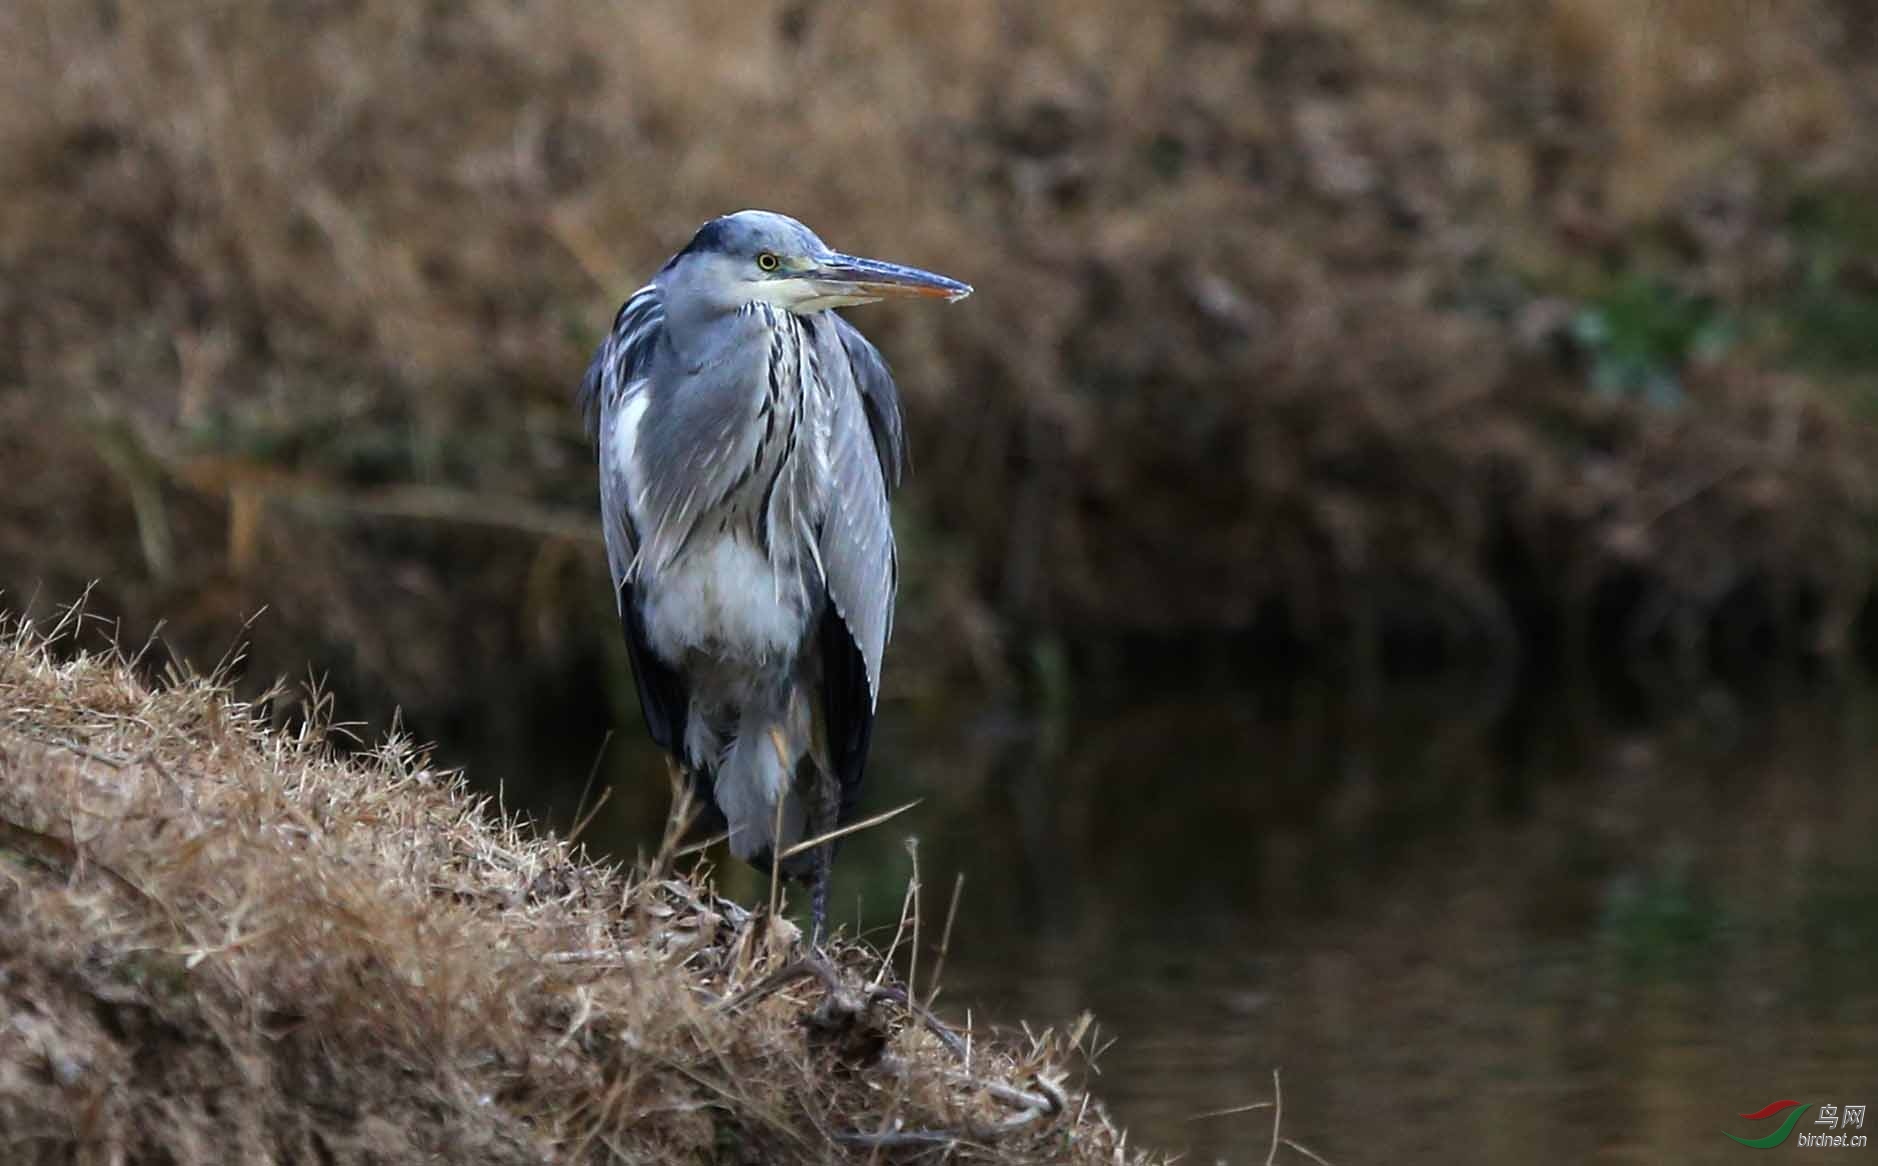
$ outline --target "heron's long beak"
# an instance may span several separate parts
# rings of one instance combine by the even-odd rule
[[[835,252],[819,261],[801,276],[827,298],[859,302],[888,298],[941,298],[955,302],[971,294],[973,290],[969,285],[929,271]]]

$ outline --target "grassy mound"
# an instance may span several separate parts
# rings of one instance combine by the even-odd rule
[[[794,928],[715,897],[705,884],[671,875],[594,866],[563,841],[533,836],[475,801],[406,742],[392,741],[361,761],[339,757],[316,726],[283,733],[212,680],[182,678],[152,689],[117,655],[61,661],[23,629],[0,645],[0,1016],[0,1122],[16,1162],[751,1162],[891,1161],[937,1153],[964,1162],[1135,1161],[1099,1106],[1064,1083],[1076,1038],[1048,1034],[1017,1040],[946,1030],[908,999],[882,955],[860,944],[836,943],[828,976],[802,963]]]

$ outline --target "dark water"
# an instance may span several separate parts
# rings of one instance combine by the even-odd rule
[[[1779,1123],[1738,1118],[1778,1099],[1860,1106],[1878,1101],[1878,700],[1857,691],[1754,707],[1711,692],[1648,728],[1617,728],[1593,698],[1556,695],[1511,703],[1466,688],[1384,689],[1360,704],[1310,690],[1171,700],[1043,725],[971,716],[919,728],[888,712],[869,808],[921,796],[920,807],[844,851],[835,894],[842,923],[891,929],[911,867],[904,839],[918,834],[928,968],[955,874],[966,883],[943,979],[942,1012],[1060,1027],[1091,1011],[1105,1043],[1096,1088],[1138,1141],[1200,1161],[1264,1162],[1272,1112],[1199,1116],[1272,1098],[1272,1071],[1283,1071],[1283,1132],[1334,1162],[1736,1161],[1774,1152],[1878,1161],[1878,1149],[1799,1149],[1796,1132],[1820,1130],[1812,1110],[1779,1152],[1743,1149],[1720,1131],[1756,1138]]]

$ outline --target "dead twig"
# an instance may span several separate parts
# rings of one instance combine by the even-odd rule
[[[837,1141],[858,1147],[880,1149],[919,1146],[955,1147],[964,1143],[964,1135],[953,1131],[929,1130],[896,1130],[876,1133],[853,1131],[836,1132],[834,1136]]]
[[[1309,1159],[1320,1164],[1320,1166],[1333,1166],[1328,1160],[1305,1146],[1289,1138],[1283,1138],[1280,1143]]]
[[[1058,1083],[1040,1075],[1035,1079],[1041,1094],[1029,1093],[1001,1083],[986,1081],[960,1074],[947,1074],[949,1079],[1021,1108],[1021,1112],[989,1125],[973,1125],[963,1130],[925,1129],[900,1129],[871,1133],[857,1131],[838,1133],[836,1139],[846,1144],[871,1147],[987,1145],[1030,1126],[1037,1121],[1058,1116],[1067,1109],[1067,1100]]]
[[[823,960],[811,956],[794,961],[743,992],[720,1002],[719,1007],[726,1011],[735,1011],[761,1001],[797,980],[813,976],[820,978],[831,994],[839,993],[842,988],[837,972]]]
[[[791,858],[815,848],[827,842],[879,825],[916,807],[921,803],[917,799],[899,807],[874,816],[799,842],[783,851],[778,860]]]
[[[1266,1160],[1266,1166],[1272,1166],[1280,1143],[1279,1129],[1282,1117],[1282,1090],[1279,1070],[1274,1068],[1273,1073],[1274,1089],[1272,1137]]]
[[[933,968],[930,988],[924,1006],[930,1010],[939,994],[942,975],[949,950],[950,941],[962,893],[964,875],[961,871],[956,874],[947,914]]]

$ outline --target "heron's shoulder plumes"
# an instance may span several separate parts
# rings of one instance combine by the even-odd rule
[[[662,296],[656,285],[649,284],[637,291],[619,309],[611,329],[598,346],[578,390],[577,401],[590,439],[597,439],[601,414],[632,382],[648,374],[665,326],[665,314]]]

